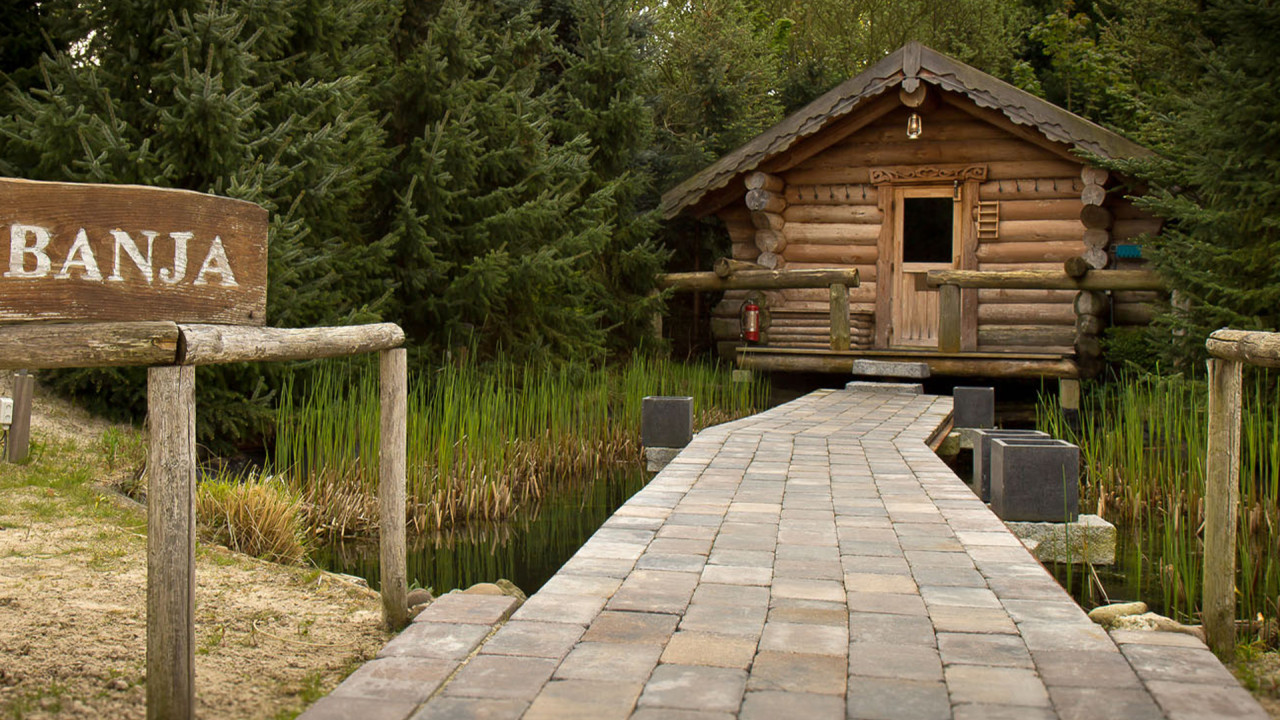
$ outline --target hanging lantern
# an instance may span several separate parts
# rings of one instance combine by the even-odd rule
[[[912,112],[909,117],[907,123],[906,135],[908,139],[913,140],[918,139],[922,133],[922,119],[918,113]]]

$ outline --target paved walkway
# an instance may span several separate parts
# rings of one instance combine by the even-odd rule
[[[707,430],[613,516],[549,582],[506,620],[515,602],[505,597],[450,595],[441,598],[371,661],[303,716],[311,720],[340,717],[430,720],[441,718],[823,719],[1266,718],[1265,713],[1197,639],[1169,633],[1108,633],[1096,626],[981,502],[924,444],[951,413],[950,398],[886,392],[820,391],[757,416]]]

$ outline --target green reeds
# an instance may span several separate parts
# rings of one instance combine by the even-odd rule
[[[644,395],[677,394],[694,396],[695,426],[702,427],[763,409],[767,387],[762,383],[733,383],[727,370],[638,356],[623,366],[611,368],[448,365],[411,380],[408,407],[408,470],[409,520],[417,532],[473,521],[499,521],[561,483],[590,479],[617,465],[639,461],[640,402]],[[371,363],[346,361],[328,364],[314,374],[305,389],[285,386],[279,410],[273,457],[274,468],[307,499],[308,523],[318,534],[332,536],[366,535],[375,527],[378,432],[377,370]]]
[[[1111,382],[1091,384],[1082,396],[1079,430],[1063,422],[1054,397],[1043,396],[1037,406],[1037,427],[1080,445],[1082,458],[1081,491],[1082,504],[1133,533],[1150,571],[1148,591],[1160,593],[1166,613],[1191,621],[1198,615],[1201,597],[1207,418],[1205,383],[1176,376],[1125,374]],[[1275,618],[1280,600],[1280,569],[1276,558],[1280,536],[1280,391],[1260,372],[1246,385],[1242,413],[1241,472],[1238,548],[1239,615],[1242,619]]]

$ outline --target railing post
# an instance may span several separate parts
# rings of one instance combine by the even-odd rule
[[[380,351],[380,426],[381,436],[379,484],[380,518],[380,575],[384,625],[390,630],[400,630],[407,622],[406,495],[407,388],[407,353],[403,347]]]
[[[1236,539],[1241,421],[1242,365],[1241,361],[1210,358],[1208,362],[1208,430],[1206,472],[1204,576],[1202,618],[1208,646],[1222,659],[1234,657],[1235,633],[1235,593]]]
[[[848,287],[844,284],[837,283],[830,285],[830,346],[833,351],[848,351],[851,346],[851,335],[849,319],[849,310]]]
[[[949,353],[958,353],[961,349],[961,296],[959,284],[944,284],[939,286],[939,310],[938,347],[940,352]]]

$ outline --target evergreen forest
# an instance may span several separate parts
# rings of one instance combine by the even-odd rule
[[[406,328],[414,366],[426,371],[457,355],[537,364],[604,363],[647,349],[649,319],[668,299],[652,292],[657,272],[707,266],[727,242],[710,226],[689,221],[663,224],[654,209],[662,192],[911,39],[926,44],[1148,145],[1158,156],[1117,168],[1141,184],[1147,208],[1170,220],[1152,258],[1185,297],[1141,342],[1116,343],[1115,352],[1163,358],[1198,358],[1207,332],[1226,324],[1247,329],[1276,329],[1280,295],[1280,83],[1269,69],[1280,43],[1280,4],[1269,0],[712,0],[113,0],[10,0],[0,6],[0,175],[43,180],[142,184],[207,192],[257,202],[271,211],[268,325],[292,327],[388,320]],[[201,434],[233,442],[260,434],[286,370],[268,365],[201,368],[199,405]],[[49,381],[115,412],[141,414],[146,390],[139,369],[61,372]]]

